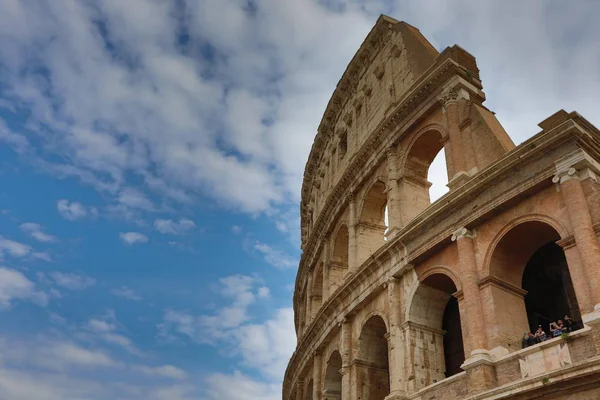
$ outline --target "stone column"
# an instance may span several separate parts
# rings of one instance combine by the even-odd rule
[[[320,352],[315,352],[313,359],[313,389],[312,400],[321,400],[322,394],[322,356]]]
[[[556,175],[553,179],[553,183],[559,183],[561,192],[566,206],[569,219],[573,230],[573,234],[587,280],[589,284],[589,291],[592,302],[594,305],[594,314],[600,314],[600,246],[597,238],[595,234],[585,195],[580,180],[582,175],[574,168],[565,168],[557,171]],[[575,267],[573,279],[578,279],[578,272]],[[582,314],[593,310],[583,310]],[[584,323],[589,318],[584,316]],[[571,273],[571,266],[569,262],[570,271]],[[580,292],[577,297],[581,296]]]
[[[404,350],[400,325],[401,325],[400,316],[401,309],[400,300],[400,289],[398,280],[392,276],[387,282],[388,303],[389,311],[389,331],[387,336],[388,342],[388,356],[389,368],[390,390],[390,395],[388,399],[396,399],[405,398],[403,374]]]
[[[386,236],[393,237],[396,231],[400,229],[402,225],[401,204],[401,195],[399,185],[399,180],[398,163],[396,150],[395,146],[394,148],[388,149],[387,156],[388,173],[387,188],[388,222],[388,232]]]
[[[353,271],[358,268],[357,261],[357,224],[358,224],[356,212],[356,202],[355,195],[353,192],[349,197],[349,211],[348,232],[349,236],[348,253],[348,265],[349,271]]]
[[[330,260],[331,262],[330,255],[330,240],[329,238],[324,241],[323,248],[324,255],[323,276],[323,295],[322,299],[323,303],[329,298],[330,290],[329,282]]]
[[[340,373],[342,376],[342,400],[351,400],[351,376],[350,372],[352,359],[352,341],[351,322],[346,319],[344,319],[341,324],[341,346],[342,366]]]
[[[311,323],[312,319],[312,279],[313,281],[312,273],[314,273],[314,269],[313,271],[310,271],[307,281],[306,297],[305,302],[306,306],[305,318],[306,322],[306,326],[307,326]]]
[[[298,380],[297,384],[296,393],[297,400],[306,400],[304,393],[304,384],[303,380]]]
[[[457,243],[460,273],[464,298],[465,308],[467,312],[466,318],[471,346],[472,351],[486,349],[486,345],[484,323],[484,315],[480,297],[478,281],[478,276],[472,232],[463,227],[454,232],[451,239]]]
[[[463,184],[468,177],[465,155],[463,139],[461,133],[460,126],[460,120],[458,102],[461,98],[470,98],[466,90],[454,87],[455,88],[449,88],[444,92],[440,98],[442,102],[445,111],[449,138],[451,150],[452,164],[451,162],[452,169],[448,171],[449,179],[448,185],[451,190]]]
[[[462,290],[464,308],[467,315],[461,315],[461,320],[466,317],[467,336],[462,335],[469,338],[469,344],[465,346],[471,350],[470,354],[461,367],[466,371],[469,384],[469,392],[474,394],[492,387],[496,384],[495,370],[491,356],[488,351],[485,333],[484,318],[478,283],[478,276],[472,232],[463,227],[454,232],[451,239],[457,243]],[[459,302],[459,309],[462,308]]]

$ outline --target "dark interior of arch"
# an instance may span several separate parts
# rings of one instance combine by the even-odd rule
[[[378,180],[370,189],[365,199],[360,218],[361,222],[366,222],[377,225],[385,226],[385,210],[387,203],[386,187],[384,183]]]
[[[386,335],[387,329],[385,323],[381,317],[377,316],[372,316],[364,326],[360,336],[360,347],[359,358],[363,365],[365,375],[367,382],[363,382],[368,388],[368,400],[384,400],[390,393],[389,371],[388,346]]]
[[[338,262],[346,266],[348,262],[348,256],[349,236],[348,229],[344,224],[339,230],[335,239],[334,246],[333,257],[333,261]]]
[[[328,400],[342,400],[342,377],[340,371],[342,367],[342,359],[340,353],[336,351],[330,357],[327,363],[326,371],[325,375],[324,394],[324,398]]]
[[[445,368],[445,376],[449,377],[463,371],[460,367],[465,361],[463,340],[461,322],[458,303],[457,299],[453,295],[457,290],[454,283],[448,276],[441,274],[434,274],[424,280],[423,284],[427,285],[448,294],[449,298],[443,313],[442,324],[442,328],[445,332],[443,340]]]
[[[442,329],[446,332],[444,335],[444,342],[445,376],[448,377],[452,376],[462,371],[460,367],[465,361],[463,340],[459,308],[457,299],[453,296],[451,296],[445,308],[442,325]]]
[[[577,323],[581,322],[581,317],[565,255],[561,247],[553,241],[542,246],[535,252],[526,265],[523,275],[522,286],[527,291],[525,302],[530,331],[534,332],[540,324],[545,332],[549,334],[549,324],[568,315]]]

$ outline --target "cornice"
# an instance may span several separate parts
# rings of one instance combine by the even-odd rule
[[[541,132],[509,152],[496,162],[486,167],[464,184],[460,191],[454,191],[447,194],[415,218],[355,271],[351,272],[342,286],[332,293],[298,341],[297,349],[291,359],[285,374],[284,385],[284,398],[289,398],[291,384],[296,380],[297,375],[291,371],[299,371],[307,361],[313,347],[321,345],[318,340],[328,337],[334,329],[339,329],[337,317],[344,316],[355,314],[364,302],[381,291],[390,275],[399,277],[407,271],[407,266],[431,249],[448,240],[457,226],[443,226],[444,217],[450,209],[457,209],[472,204],[478,194],[496,185],[499,180],[510,175],[516,169],[525,168],[534,160],[543,158],[550,150],[559,149],[567,142],[575,143],[600,159],[600,141],[572,119],[550,130]],[[548,159],[548,166],[527,179],[523,179],[510,188],[506,189],[502,195],[496,196],[495,200],[468,213],[466,218],[461,221],[463,226],[472,226],[495,209],[533,189],[551,185],[551,179],[555,171],[553,161]],[[381,275],[372,284],[360,291],[357,297],[356,290],[387,260],[391,260],[392,264],[390,271],[381,271]],[[405,245],[409,247],[416,238],[421,238],[422,246],[414,248],[405,258]],[[424,227],[438,225],[442,227],[434,235],[430,236],[429,230]],[[492,284],[492,279],[480,282],[481,285]]]

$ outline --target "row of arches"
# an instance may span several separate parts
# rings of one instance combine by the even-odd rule
[[[500,288],[489,293],[494,309],[486,309],[486,334],[490,344],[519,349],[524,332],[535,332],[539,325],[549,334],[549,324],[568,315],[582,328],[581,315],[566,256],[562,247],[556,243],[562,239],[556,228],[544,221],[530,220],[515,225],[497,240],[490,255],[490,275],[512,289],[506,290]],[[466,329],[460,278],[449,268],[434,268],[431,273],[421,276],[408,297],[402,329],[402,339],[395,346],[405,348],[406,385],[409,391],[415,391],[462,372],[461,366],[470,354],[468,329]],[[383,400],[390,392],[390,356],[388,341],[390,337],[385,319],[378,315],[371,315],[363,326],[355,346],[353,366],[358,371],[352,375],[357,381],[352,384],[369,400]],[[324,400],[342,400],[342,359],[339,352],[335,351],[327,358],[322,390]]]

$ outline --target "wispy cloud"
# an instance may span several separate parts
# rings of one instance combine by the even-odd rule
[[[275,267],[283,269],[286,268],[292,268],[297,266],[298,260],[290,256],[283,251],[274,248],[264,243],[258,241],[253,246],[254,250],[260,252],[263,256],[265,261]]]
[[[189,231],[195,228],[196,226],[195,222],[189,219],[180,219],[177,221],[170,219],[156,219],[154,222],[155,229],[161,233],[166,234],[172,234],[179,235]]]
[[[20,225],[20,229],[31,236],[37,240],[41,242],[54,242],[58,240],[56,237],[45,232],[44,231],[41,225],[36,223],[28,222],[29,223],[24,223]]]
[[[122,242],[128,245],[131,245],[144,243],[148,242],[148,237],[145,235],[141,233],[137,232],[128,232],[124,233],[120,233],[119,236]]]
[[[4,254],[8,254],[15,258],[24,257],[30,254],[33,249],[28,245],[15,241],[0,236],[0,259]]]
[[[6,309],[10,308],[15,300],[26,301],[30,301],[43,306],[47,304],[49,299],[47,294],[36,289],[35,283],[30,280],[22,273],[16,270],[0,266],[0,309]]]
[[[116,296],[136,301],[140,301],[142,298],[131,289],[127,287],[123,286],[123,287],[111,290],[111,293]]]
[[[92,286],[96,283],[96,280],[88,276],[79,274],[58,272],[56,271],[49,273],[55,284],[61,287],[71,290],[83,290]]]
[[[66,199],[61,199],[57,201],[57,209],[60,215],[65,219],[73,221],[85,218],[87,216],[91,213],[90,212],[87,207],[76,201],[70,201]],[[94,213],[95,209],[91,208],[91,212]]]

